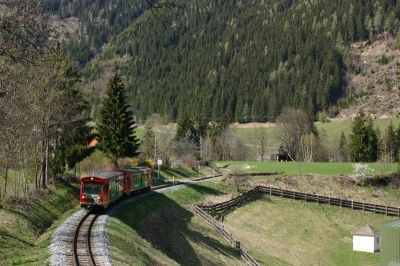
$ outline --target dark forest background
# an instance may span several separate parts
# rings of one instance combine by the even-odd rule
[[[215,0],[207,1],[191,0],[182,2],[183,7],[169,9],[162,22],[154,17],[145,1],[141,0],[128,1],[106,0],[48,0],[45,9],[50,14],[56,14],[61,18],[78,17],[81,23],[77,34],[63,43],[64,49],[84,71],[87,83],[103,76],[102,61],[123,58],[115,65],[127,84],[129,98],[137,117],[142,120],[154,113],[165,115],[175,122],[184,112],[190,115],[202,114],[209,119],[218,119],[223,117],[229,121],[247,122],[254,121],[274,121],[285,106],[299,107],[315,118],[318,112],[327,112],[334,115],[339,100],[347,95],[345,73],[350,70],[351,59],[348,49],[349,43],[362,40],[372,40],[380,33],[385,32],[397,36],[400,26],[400,0],[314,0],[308,1],[274,0],[233,1]]]

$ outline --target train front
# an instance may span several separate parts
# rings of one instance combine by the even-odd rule
[[[106,203],[105,201],[104,188],[106,186],[108,186],[108,183],[104,182],[105,180],[100,178],[94,177],[85,177],[80,180],[80,206],[86,209],[104,208]]]

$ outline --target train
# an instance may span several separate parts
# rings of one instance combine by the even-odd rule
[[[91,176],[82,177],[80,181],[80,206],[85,209],[89,210],[98,209],[106,209],[111,205],[122,198],[141,191],[150,191],[152,184],[152,169],[147,167],[135,167],[133,168],[123,168],[114,170],[109,172],[105,172],[94,174]]]

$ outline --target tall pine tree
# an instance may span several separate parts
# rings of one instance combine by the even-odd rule
[[[367,116],[364,112],[360,111],[353,121],[352,129],[352,133],[350,136],[350,156],[352,161],[359,162],[369,162],[376,161],[378,157],[378,153],[379,139],[376,131],[373,127],[373,123],[371,118]]]
[[[100,120],[97,126],[99,137],[99,143],[98,145],[99,149],[109,156],[116,168],[118,168],[118,159],[126,157],[134,157],[138,155],[138,140],[135,135],[135,131],[136,127],[132,112],[129,106],[126,102],[125,87],[120,78],[116,73],[110,80],[107,86],[106,96],[103,101],[103,107],[100,113]]]

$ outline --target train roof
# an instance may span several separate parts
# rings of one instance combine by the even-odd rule
[[[92,176],[83,177],[85,178],[90,177],[88,178],[93,177],[101,179],[109,179],[114,177],[121,176],[122,174],[121,172],[117,171],[113,171],[109,172],[105,172],[93,174]]]
[[[117,171],[132,173],[140,173],[147,172],[145,171],[150,169],[151,168],[143,167],[135,167],[133,168],[125,168],[117,169]]]

